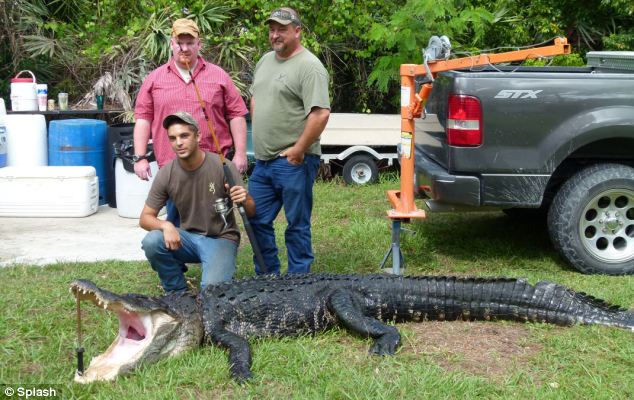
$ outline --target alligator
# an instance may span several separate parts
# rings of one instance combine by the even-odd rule
[[[401,342],[398,330],[385,322],[440,320],[507,320],[550,323],[565,326],[577,324],[597,324],[634,330],[634,312],[551,282],[542,282],[532,285],[524,279],[430,276],[304,274],[267,275],[208,286],[198,295],[189,292],[171,293],[161,297],[151,297],[135,294],[119,295],[100,288],[88,280],[76,280],[71,283],[70,291],[78,300],[87,300],[117,314],[119,318],[119,335],[104,353],[93,358],[88,368],[74,377],[77,382],[87,383],[99,380],[112,380],[139,367],[210,343],[228,349],[231,375],[240,382],[252,377],[249,338],[311,334],[339,325],[356,334],[375,339],[369,352],[380,355],[393,355]]]

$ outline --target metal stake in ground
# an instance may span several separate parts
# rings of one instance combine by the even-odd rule
[[[223,165],[223,170],[230,187],[235,186],[235,182],[224,156],[221,151],[220,146],[211,121],[209,117],[203,100],[199,90],[196,84],[188,62],[186,60],[185,65],[193,85],[206,122],[213,138],[215,147]],[[244,227],[248,237],[256,259],[263,273],[268,273],[268,268],[264,262],[259,246],[245,210],[242,204],[237,204],[238,210],[242,218]],[[180,52],[182,52],[182,48],[179,43]]]

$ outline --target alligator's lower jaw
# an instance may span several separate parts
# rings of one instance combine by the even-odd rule
[[[149,351],[156,355],[156,349],[151,348],[155,337],[156,327],[175,324],[175,320],[167,314],[160,313],[146,314],[140,314],[124,312],[119,312],[119,334],[104,353],[93,358],[88,368],[81,374],[77,373],[75,377],[75,382],[84,384],[96,381],[103,381],[114,380],[120,375],[135,369],[147,359]]]

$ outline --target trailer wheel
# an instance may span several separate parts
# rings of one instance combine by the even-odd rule
[[[347,160],[343,168],[343,172],[342,172],[344,181],[348,184],[355,184],[360,185],[377,182],[378,176],[378,168],[373,158],[368,155],[356,155]]]
[[[613,275],[634,274],[634,168],[618,164],[596,164],[580,171],[565,182],[557,194],[550,208],[548,216],[548,228],[554,245],[567,261],[583,273],[595,273]]]

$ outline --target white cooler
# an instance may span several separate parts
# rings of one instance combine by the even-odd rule
[[[11,167],[0,168],[0,217],[83,217],[93,214],[97,211],[99,198],[98,178],[94,166],[49,166]]]

